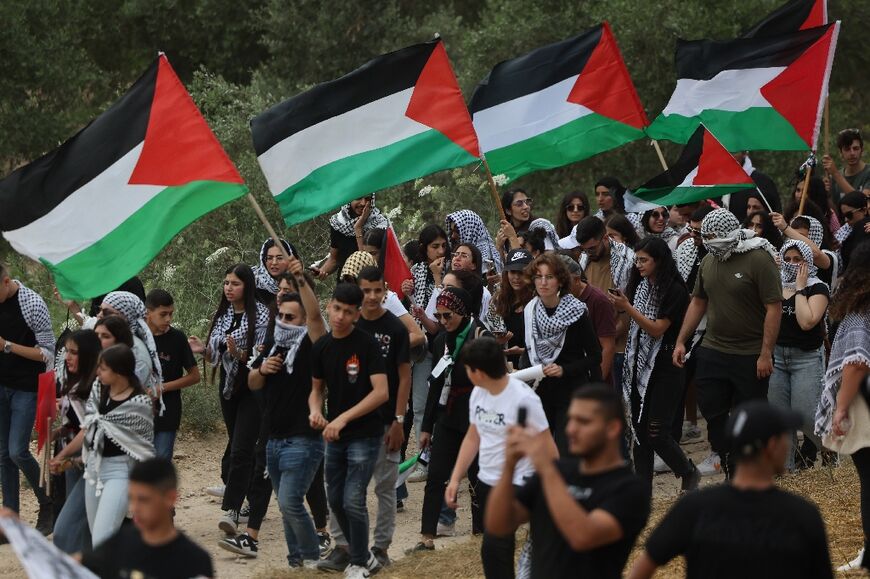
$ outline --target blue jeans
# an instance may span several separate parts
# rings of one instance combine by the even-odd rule
[[[73,467],[65,471],[67,495],[63,506],[56,520],[52,538],[55,545],[64,552],[70,554],[88,551],[91,549],[91,541],[86,512],[84,487],[87,483],[83,478],[83,470]]]
[[[87,466],[90,481],[85,480],[85,503],[88,523],[91,531],[93,545],[94,549],[98,548],[103,542],[110,538],[119,530],[128,510],[128,497],[129,473],[135,460],[125,455],[123,456],[103,457],[100,467],[99,479],[104,484],[99,497],[96,493],[96,480],[97,474],[91,465]]]
[[[411,399],[414,417],[413,422],[416,440],[419,440],[421,426],[424,415],[429,389],[428,379],[433,367],[433,358],[431,353],[427,353],[424,359],[413,364],[412,369],[412,386]]]
[[[29,450],[29,443],[35,420],[37,393],[17,390],[0,386],[0,484],[3,496],[3,506],[17,512],[19,511],[19,469],[23,473],[34,492],[40,505],[51,502],[39,484],[39,465]]]
[[[318,539],[313,521],[305,507],[303,501],[324,456],[324,443],[322,438],[299,436],[283,439],[269,439],[266,445],[266,458],[267,468],[282,516],[285,538],[288,549],[288,562],[292,564],[304,560],[318,560],[320,555]]]
[[[802,415],[803,425],[802,432],[820,449],[821,441],[814,433],[815,412],[819,402],[823,388],[824,362],[824,348],[820,346],[819,350],[807,351],[796,348],[776,345],[774,353],[774,369],[769,381],[768,400],[772,405],[782,408],[790,409]],[[794,468],[794,444],[786,465],[790,471]]]
[[[348,542],[351,565],[366,566],[369,555],[368,539],[369,535],[369,520],[366,502],[367,487],[372,477],[381,443],[381,436],[353,440],[330,442],[326,447],[325,473],[329,506]]]
[[[171,461],[174,453],[174,447],[177,434],[177,431],[174,430],[170,431],[155,431],[153,441],[155,449],[155,456],[158,458],[162,458]]]

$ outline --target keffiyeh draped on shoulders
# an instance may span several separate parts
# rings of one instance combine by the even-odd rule
[[[251,353],[256,345],[263,344],[269,322],[269,311],[263,304],[256,302],[256,320],[254,320],[254,344],[248,344],[248,330],[249,322],[247,312],[241,315],[240,323],[230,333],[230,329],[233,325],[234,312],[231,306],[216,320],[208,342],[208,350],[212,367],[216,367],[220,364],[225,373],[225,378],[222,388],[222,396],[226,399],[230,399],[233,394],[233,387],[239,367],[239,360],[231,355],[226,345],[228,334],[232,336],[239,351]]]
[[[252,269],[258,289],[267,291],[273,294],[277,295],[279,291],[278,280],[272,277],[266,266],[267,250],[275,245],[271,238],[265,241],[261,247],[260,254],[260,261],[258,265]],[[279,239],[285,250],[289,256],[299,258],[298,254],[290,243],[284,239]]]
[[[50,368],[54,360],[55,340],[49,312],[46,304],[42,297],[18,280],[12,282],[18,285],[18,301],[24,321],[34,334],[37,346],[41,352],[46,368]]]
[[[824,378],[824,389],[816,412],[814,430],[817,435],[822,437],[831,433],[833,422],[833,417],[836,410],[836,400],[841,385],[844,366],[851,364],[860,364],[870,367],[870,313],[851,313],[844,318],[839,327],[833,343],[827,368]]]
[[[329,222],[331,227],[347,237],[355,237],[354,225],[359,218],[353,211],[349,203],[342,206],[339,212],[331,216]],[[389,222],[385,215],[376,207],[372,207],[369,217],[363,225],[363,235],[373,229],[387,229],[389,226]]]
[[[525,307],[524,312],[527,352],[532,365],[546,365],[554,362],[558,357],[564,345],[568,327],[578,321],[587,311],[587,305],[569,293],[561,298],[552,315],[548,314],[544,305],[538,297],[533,298]]]
[[[664,336],[655,338],[642,329],[635,320],[631,319],[628,333],[623,370],[623,380],[621,386],[627,409],[630,414],[632,389],[636,389],[639,396],[640,404],[637,418],[628,421],[630,425],[641,420],[644,406],[646,392]],[[643,278],[636,289],[632,305],[649,320],[657,320],[661,303],[661,287],[651,284],[647,278]]]

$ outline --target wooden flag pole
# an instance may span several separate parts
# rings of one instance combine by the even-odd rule
[[[497,187],[490,169],[485,157],[482,157],[482,162],[490,187],[490,191],[494,202],[500,216],[500,221],[507,221],[507,217],[501,204],[501,203]]]
[[[662,166],[665,171],[669,170],[668,166],[661,150],[660,146],[654,138],[651,142],[657,154],[659,160]]]
[[[806,163],[805,176],[802,189],[802,194],[797,215],[798,216],[804,215],[803,214],[805,206],[808,196],[808,188],[813,166],[811,162],[813,157],[811,152],[811,156]]]
[[[279,248],[285,260],[289,262],[290,256],[280,239],[276,231],[269,221],[264,212],[252,193],[248,192],[247,198],[258,217],[275,243],[275,246]]]

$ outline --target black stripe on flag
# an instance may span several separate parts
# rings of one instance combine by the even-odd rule
[[[799,30],[810,15],[815,5],[818,0],[792,0],[771,13],[740,36],[744,38],[767,36],[768,37],[791,33]]]
[[[73,193],[105,171],[145,139],[156,84],[158,58],[118,101],[59,147],[27,165],[18,169],[0,182],[0,231],[10,231],[23,227],[47,214]]]
[[[674,188],[681,184],[689,173],[698,167],[703,147],[703,141],[705,129],[703,125],[699,125],[688,141],[677,161],[670,165],[669,169],[653,178],[637,188],[636,190]]]
[[[251,120],[251,127],[255,151],[258,156],[292,135],[311,126],[361,107],[372,102],[415,86],[419,76],[440,39],[433,40],[415,45],[375,58],[352,72],[337,79],[320,84],[309,90],[274,106]]]
[[[471,99],[469,107],[472,113],[540,91],[566,79],[581,73],[593,51],[601,39],[603,25],[598,25],[579,35],[536,49],[522,56],[497,64],[479,84]]]
[[[708,80],[725,70],[778,67],[789,66],[830,29],[833,24],[773,37],[742,38],[724,41],[704,40],[686,41],[681,39],[677,41],[675,64],[677,78]]]

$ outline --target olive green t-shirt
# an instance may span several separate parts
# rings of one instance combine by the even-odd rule
[[[766,305],[783,301],[779,267],[766,251],[756,249],[740,254],[734,254],[724,263],[709,253],[701,262],[693,295],[707,300],[707,325],[705,334],[701,345],[727,354],[746,355],[757,355],[761,352]]]

